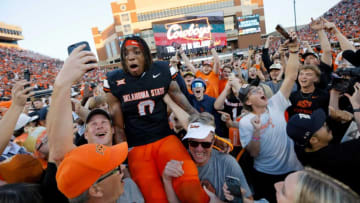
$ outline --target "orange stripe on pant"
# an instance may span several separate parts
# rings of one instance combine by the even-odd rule
[[[208,202],[209,198],[202,188],[199,181],[197,168],[195,164],[192,160],[189,154],[177,137],[171,135],[152,143],[135,147],[131,149],[128,155],[128,159],[129,167],[132,178],[139,187],[146,202],[164,203],[168,202],[161,178],[162,174],[167,162],[171,160],[175,160],[184,161],[183,165],[184,175],[178,178],[173,178],[173,187],[178,198],[182,202]]]

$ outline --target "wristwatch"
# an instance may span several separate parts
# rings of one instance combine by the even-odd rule
[[[360,112],[360,108],[355,108],[357,109],[353,109],[353,112]]]

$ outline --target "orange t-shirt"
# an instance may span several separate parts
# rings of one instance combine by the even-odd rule
[[[217,98],[219,95],[219,78],[218,74],[216,74],[212,71],[207,75],[198,70],[195,75],[196,75],[197,78],[202,78],[206,83],[206,89],[205,94],[212,97]]]
[[[239,129],[237,128],[230,127],[229,130],[229,138],[231,142],[233,145],[234,146],[241,146],[239,131]],[[242,118],[237,118],[236,120],[238,123],[241,119]]]
[[[225,87],[228,81],[229,80],[224,79],[220,79],[222,80],[219,80],[219,96],[221,94]]]

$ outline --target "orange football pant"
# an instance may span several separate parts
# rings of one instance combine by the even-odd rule
[[[168,161],[175,160],[183,161],[183,165],[184,175],[173,179],[173,187],[178,199],[182,202],[194,203],[201,202],[209,202],[209,198],[201,186],[198,176],[197,168],[187,151],[178,138],[174,135],[170,135],[155,142],[140,146],[133,147],[128,154],[128,163],[132,179],[136,182],[140,189],[146,202],[166,203],[168,202],[161,178],[164,169]]]

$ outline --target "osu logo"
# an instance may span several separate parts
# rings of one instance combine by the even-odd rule
[[[312,103],[312,101],[304,100],[300,100],[302,101],[298,101],[297,106],[303,108],[307,108],[311,107]]]
[[[104,153],[105,149],[103,145],[99,144],[97,145],[96,146],[96,152],[102,155],[104,155]]]
[[[200,126],[195,124],[191,124],[190,127],[191,128],[199,128]]]

